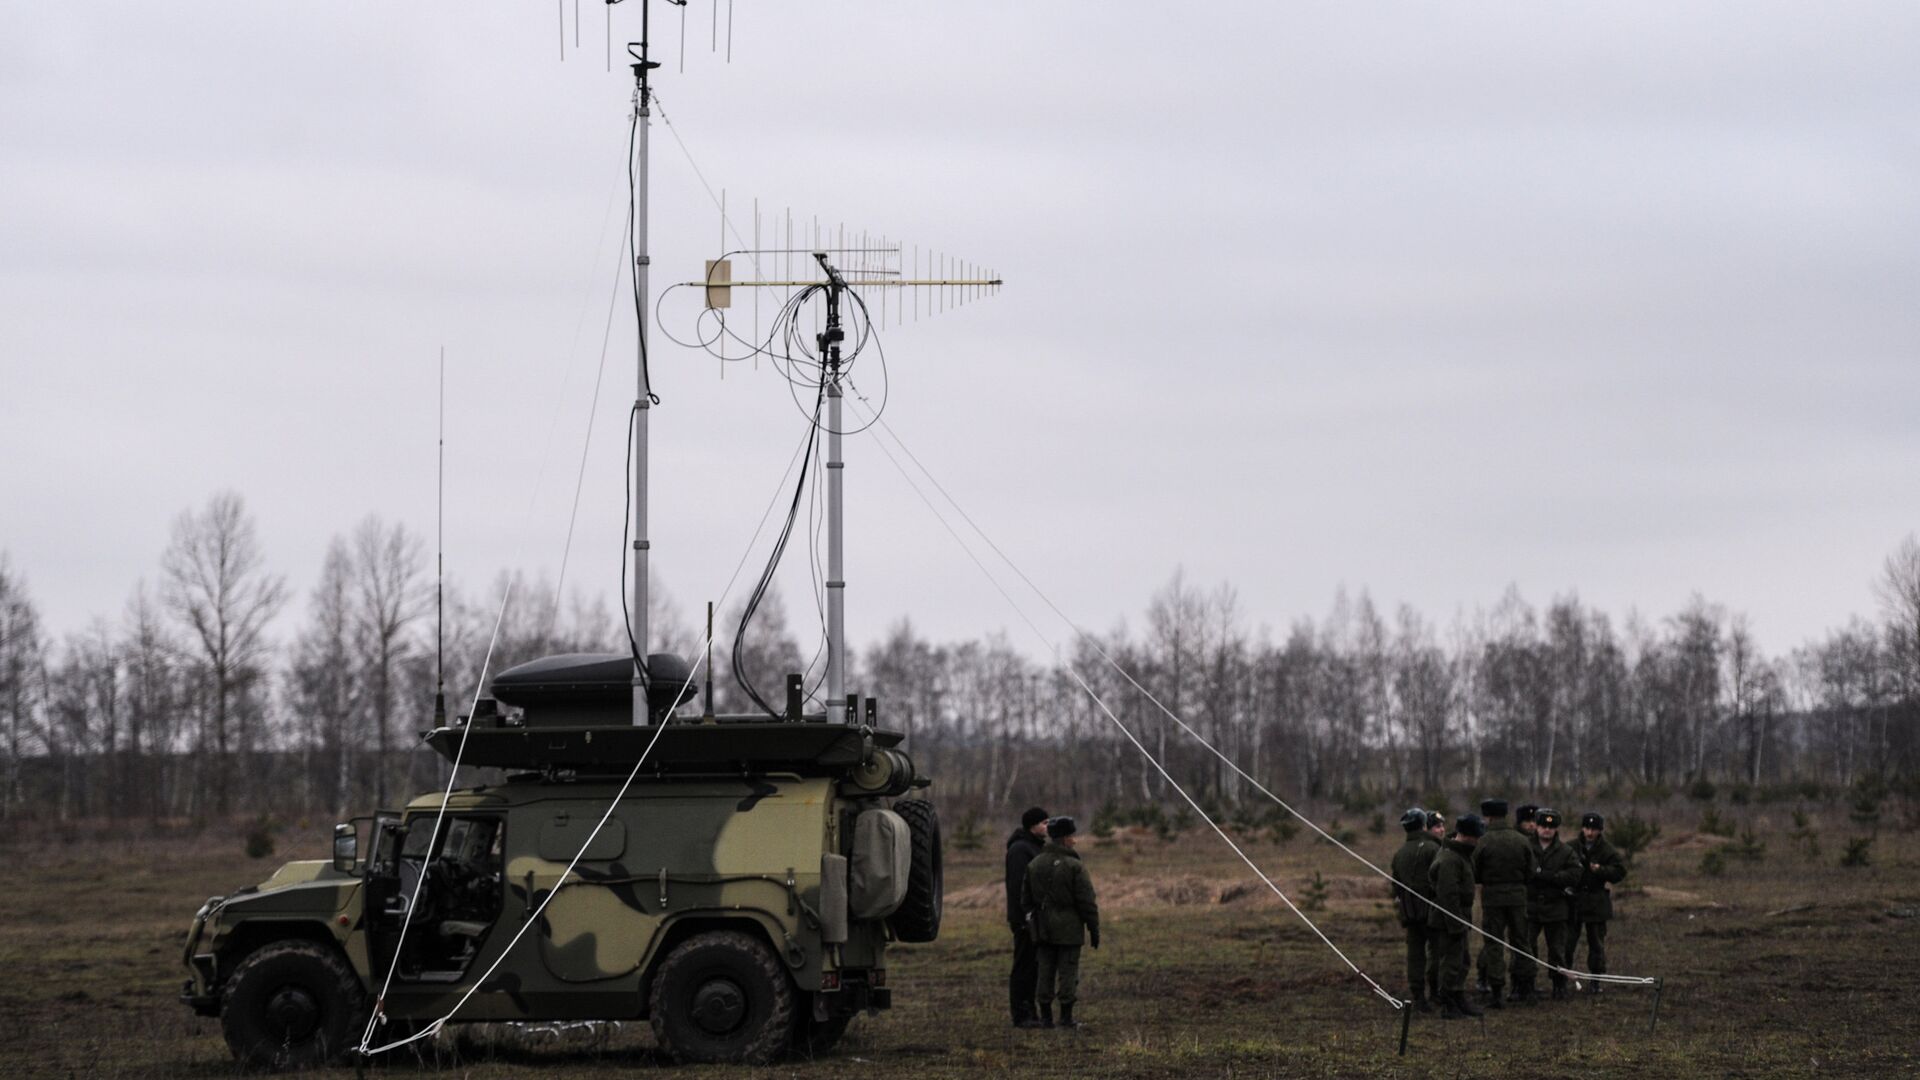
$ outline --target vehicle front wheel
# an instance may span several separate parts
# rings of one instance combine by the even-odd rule
[[[694,936],[676,947],[662,964],[654,980],[651,995],[651,1025],[661,1049],[677,1062],[769,1064],[791,1044],[796,1022],[796,992],[782,964],[764,944],[743,932],[711,931]]]
[[[221,1018],[224,1037],[237,1060],[251,1067],[276,1070],[337,1063],[356,1042],[366,1019],[366,995],[356,975],[339,951],[314,941],[281,941],[261,947],[243,960],[224,984]]]

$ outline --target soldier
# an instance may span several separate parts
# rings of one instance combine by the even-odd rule
[[[1441,948],[1438,938],[1430,936],[1427,953],[1426,979],[1430,1001],[1441,1002],[1440,981]],[[1433,840],[1436,856],[1440,847],[1448,837],[1447,824],[1444,815],[1436,811],[1427,811],[1427,833]]]
[[[1027,868],[1025,903],[1034,932],[1037,955],[1037,997],[1041,1026],[1055,1028],[1052,1005],[1057,995],[1061,1005],[1059,1027],[1078,1028],[1072,1012],[1077,998],[1080,953],[1084,929],[1086,943],[1097,950],[1100,944],[1099,918],[1094,889],[1089,875],[1076,851],[1076,825],[1071,817],[1054,817],[1047,825],[1048,842]]]
[[[1005,862],[1006,913],[1014,943],[1013,965],[1009,977],[1010,1006],[1013,1026],[1025,1028],[1040,1026],[1034,1002],[1037,977],[1037,961],[1034,941],[1028,927],[1022,897],[1027,867],[1043,848],[1048,814],[1043,808],[1033,807],[1023,813],[1020,826],[1007,840]]]
[[[1470,813],[1458,818],[1454,833],[1434,855],[1428,871],[1434,902],[1427,915],[1432,945],[1440,956],[1440,997],[1443,1019],[1482,1016],[1483,1012],[1468,1001],[1464,992],[1467,963],[1466,935],[1473,915],[1474,878],[1470,860],[1485,829],[1480,816]]]
[[[1607,965],[1605,943],[1607,924],[1611,917],[1610,884],[1622,881],[1626,874],[1625,862],[1617,850],[1603,838],[1604,818],[1599,813],[1589,812],[1582,817],[1581,835],[1569,845],[1582,874],[1575,888],[1573,915],[1577,923],[1568,943],[1569,968],[1573,951],[1578,947],[1580,930],[1584,928],[1588,951],[1588,970],[1597,975],[1606,973]],[[1589,980],[1588,993],[1598,994],[1601,989],[1599,982]]]
[[[1533,878],[1535,856],[1532,845],[1506,822],[1508,806],[1504,799],[1490,798],[1481,803],[1481,811],[1488,820],[1486,835],[1473,852],[1472,867],[1481,888],[1482,927],[1488,938],[1481,947],[1477,967],[1487,986],[1487,1007],[1501,1008],[1507,973],[1507,942],[1518,947],[1527,935],[1527,884]],[[1524,955],[1515,955],[1513,962],[1516,981],[1532,981],[1532,961]]]
[[[1428,829],[1428,813],[1417,807],[1406,811],[1401,820],[1407,839],[1393,857],[1391,868],[1400,920],[1406,934],[1409,995],[1416,1009],[1422,1013],[1434,1011],[1429,999],[1430,971],[1436,971],[1437,952],[1429,956],[1430,931],[1428,921],[1432,888],[1427,872],[1439,845]]]
[[[1515,810],[1514,820],[1516,829],[1521,832],[1528,841],[1532,842],[1537,836],[1536,823],[1536,815],[1539,807],[1533,804],[1521,804]]]
[[[1547,961],[1555,969],[1570,969],[1572,963],[1571,916],[1570,896],[1580,877],[1580,867],[1571,848],[1558,839],[1559,813],[1549,808],[1539,808],[1535,815],[1536,868],[1529,889],[1527,950],[1534,953],[1537,940],[1544,934]],[[1513,999],[1517,1002],[1533,1000],[1534,992],[1533,965],[1529,964],[1524,976],[1516,964]],[[1562,970],[1552,970],[1552,1000],[1565,1000],[1567,976]]]

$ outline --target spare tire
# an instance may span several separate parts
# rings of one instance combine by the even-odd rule
[[[888,919],[888,924],[897,940],[910,943],[932,942],[938,937],[943,911],[943,881],[941,833],[935,808],[928,800],[897,800],[891,809],[908,823],[911,840],[911,862],[905,899]]]

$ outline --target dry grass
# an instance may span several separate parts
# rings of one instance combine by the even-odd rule
[[[998,851],[953,853],[947,930],[935,945],[898,947],[890,967],[898,1005],[890,1014],[859,1021],[834,1057],[758,1071],[766,1076],[958,1076],[994,1072],[1072,1076],[1347,1076],[1446,1077],[1889,1076],[1920,1072],[1920,917],[1920,842],[1905,833],[1882,832],[1871,869],[1840,870],[1841,827],[1815,863],[1785,839],[1786,821],[1734,811],[1771,842],[1763,861],[1734,863],[1723,878],[1701,875],[1699,844],[1669,841],[1642,855],[1620,898],[1611,940],[1615,971],[1666,977],[1659,1032],[1647,1034],[1649,995],[1638,990],[1491,1015],[1484,1023],[1415,1018],[1408,1056],[1396,1057],[1397,1017],[1350,974],[1209,834],[1191,833],[1171,843],[1136,835],[1084,849],[1109,913],[1105,948],[1084,958],[1083,1032],[1012,1032],[1004,1020],[1005,929],[998,907]],[[299,849],[251,862],[232,830],[189,837],[66,841],[28,831],[3,850],[25,885],[0,895],[0,1057],[9,1076],[234,1076],[215,1022],[195,1017],[177,1001],[180,944],[192,910],[204,897],[262,877],[279,858],[319,856],[325,823],[306,828]],[[609,1077],[659,1069],[643,1024],[590,1034],[484,1030],[454,1062],[390,1064],[381,1071],[401,1075]],[[1318,869],[1329,883],[1323,925],[1369,973],[1398,991],[1403,963],[1383,891],[1333,849],[1301,839],[1280,847],[1256,842],[1248,850],[1291,892]],[[1387,858],[1396,838],[1364,838],[1365,850]],[[744,1075],[754,1070],[697,1069],[695,1075]]]

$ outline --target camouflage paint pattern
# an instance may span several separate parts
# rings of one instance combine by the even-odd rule
[[[531,912],[553,895],[545,910],[455,1019],[635,1018],[646,1014],[645,975],[684,934],[722,922],[757,933],[783,959],[801,991],[817,990],[826,972],[884,966],[885,920],[852,920],[845,945],[824,945],[819,918],[821,856],[841,848],[855,812],[886,803],[864,791],[854,777],[805,777],[790,773],[723,779],[641,779],[614,810],[604,831],[562,884],[566,864],[618,792],[618,784],[592,781],[549,783],[531,779],[455,791],[446,801],[447,821],[473,816],[500,820],[502,891],[499,914],[458,982],[412,983],[395,979],[385,1009],[395,1019],[434,1019],[444,1014],[499,957]],[[386,973],[371,955],[362,878],[321,861],[289,863],[255,889],[208,902],[188,942],[189,997],[199,1008],[260,936],[325,936],[338,943],[371,994]],[[437,791],[412,801],[404,811],[406,823],[432,819],[442,803]]]

